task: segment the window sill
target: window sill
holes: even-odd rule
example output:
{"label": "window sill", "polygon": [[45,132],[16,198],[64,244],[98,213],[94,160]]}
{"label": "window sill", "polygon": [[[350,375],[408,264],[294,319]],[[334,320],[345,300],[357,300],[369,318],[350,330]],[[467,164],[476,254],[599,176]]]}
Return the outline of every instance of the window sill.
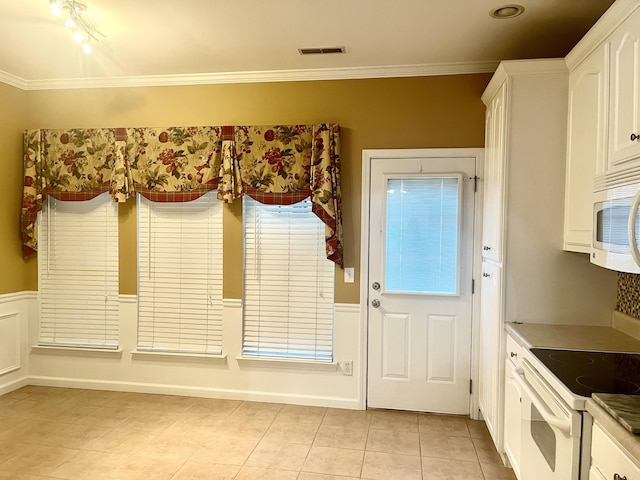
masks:
{"label": "window sill", "polygon": [[198,362],[218,364],[227,364],[227,355],[187,353],[155,351],[139,350],[131,351],[132,358],[140,360],[174,361],[193,362]]}
{"label": "window sill", "polygon": [[70,347],[46,345],[32,345],[31,348],[34,353],[46,354],[79,356],[111,358],[121,358],[123,350],[120,348],[115,349],[97,348]]}
{"label": "window sill", "polygon": [[338,362],[320,362],[303,360],[283,359],[279,359],[260,357],[249,357],[241,356],[236,358],[239,365],[245,367],[279,368],[304,370],[327,371],[337,371],[338,367]]}

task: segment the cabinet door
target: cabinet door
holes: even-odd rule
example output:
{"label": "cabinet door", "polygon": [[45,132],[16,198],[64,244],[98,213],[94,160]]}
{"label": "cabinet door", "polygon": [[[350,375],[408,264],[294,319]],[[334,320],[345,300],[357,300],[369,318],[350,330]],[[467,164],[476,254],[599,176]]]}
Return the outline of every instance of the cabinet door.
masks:
{"label": "cabinet door", "polygon": [[484,197],[483,222],[483,257],[498,262],[502,262],[502,249],[504,205],[504,179],[506,147],[506,104],[507,86],[505,82],[487,108],[487,114],[485,148]]}
{"label": "cabinet door", "polygon": [[610,170],[620,167],[626,168],[632,164],[640,163],[640,140],[635,136],[640,135],[640,94],[639,90],[640,80],[638,76],[640,72],[640,10],[631,15],[615,32],[611,38],[611,72],[610,117],[608,168]]}
{"label": "cabinet door", "polygon": [[504,410],[504,444],[505,452],[517,477],[520,478],[521,437],[521,420],[522,416],[521,405],[521,394],[518,386],[514,379],[516,367],[512,361],[508,359],[505,362],[505,385],[504,389],[505,393]]}
{"label": "cabinet door", "polygon": [[479,406],[489,430],[495,442],[498,443],[499,427],[499,419],[498,412],[500,395],[499,374],[501,363],[500,337],[502,329],[501,309],[502,269],[492,263],[484,262],[482,270],[480,328],[479,393]]}
{"label": "cabinet door", "polygon": [[565,200],[564,235],[564,250],[589,253],[590,249],[592,228],[592,199],[594,174],[603,172],[606,167],[606,122],[608,114],[608,80],[609,44],[605,44],[598,49],[583,63],[569,74],[569,108]]}
{"label": "cabinet door", "polygon": [[591,456],[591,471],[595,470],[603,477],[607,479],[626,479],[631,480],[640,478],[640,470],[632,460],[614,442],[598,423],[594,423],[592,433]]}

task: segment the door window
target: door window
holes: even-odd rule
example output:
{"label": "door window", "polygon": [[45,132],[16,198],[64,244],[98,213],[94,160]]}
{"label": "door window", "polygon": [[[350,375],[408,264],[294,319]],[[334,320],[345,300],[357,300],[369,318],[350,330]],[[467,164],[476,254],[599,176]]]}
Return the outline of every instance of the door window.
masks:
{"label": "door window", "polygon": [[460,176],[422,176],[407,178],[387,178],[386,199],[385,285],[386,292],[450,295],[458,295],[458,247],[460,216]]}

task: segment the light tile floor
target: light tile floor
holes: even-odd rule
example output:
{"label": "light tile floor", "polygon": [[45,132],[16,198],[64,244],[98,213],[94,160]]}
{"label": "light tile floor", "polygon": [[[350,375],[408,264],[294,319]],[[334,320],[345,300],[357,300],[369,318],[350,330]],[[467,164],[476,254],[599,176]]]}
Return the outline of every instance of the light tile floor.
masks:
{"label": "light tile floor", "polygon": [[0,397],[0,480],[64,479],[77,480],[127,480],[131,479],[214,480],[230,479],[243,480],[305,480],[368,479],[372,480],[515,479],[512,470],[503,467],[483,422],[462,417],[377,410],[362,411],[187,397],[28,386]]}

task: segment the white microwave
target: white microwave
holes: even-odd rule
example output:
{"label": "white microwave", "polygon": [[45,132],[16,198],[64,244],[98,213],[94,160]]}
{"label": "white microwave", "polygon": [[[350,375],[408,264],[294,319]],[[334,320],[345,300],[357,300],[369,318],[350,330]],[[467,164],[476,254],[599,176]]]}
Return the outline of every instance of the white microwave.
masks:
{"label": "white microwave", "polygon": [[591,262],[600,266],[617,271],[632,273],[640,273],[640,253],[638,249],[638,244],[640,240],[640,183],[613,187],[594,193],[593,224]]}

